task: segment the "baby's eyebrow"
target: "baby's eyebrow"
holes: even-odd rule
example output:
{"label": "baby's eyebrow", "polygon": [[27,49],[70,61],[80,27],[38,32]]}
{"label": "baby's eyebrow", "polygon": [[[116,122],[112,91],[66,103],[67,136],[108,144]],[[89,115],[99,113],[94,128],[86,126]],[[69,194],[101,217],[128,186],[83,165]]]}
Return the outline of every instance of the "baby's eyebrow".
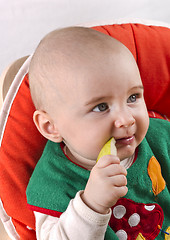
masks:
{"label": "baby's eyebrow", "polygon": [[140,89],[144,90],[144,89],[143,85],[137,85],[139,86],[135,86],[130,89],[131,90],[135,90]]}
{"label": "baby's eyebrow", "polygon": [[92,104],[101,102],[105,100],[107,98],[105,97],[101,96],[103,97],[94,97],[87,101],[87,103],[86,101],[84,105],[87,106]]}
{"label": "baby's eyebrow", "polygon": [[[85,106],[91,105],[96,103],[96,104],[100,102],[106,101],[106,96],[103,96],[99,97],[92,97],[91,99],[84,103],[84,107]],[[138,85],[131,88],[130,91],[132,91],[140,89],[144,90],[144,88],[142,84],[140,85]],[[107,98],[108,100],[109,96],[107,96]]]}

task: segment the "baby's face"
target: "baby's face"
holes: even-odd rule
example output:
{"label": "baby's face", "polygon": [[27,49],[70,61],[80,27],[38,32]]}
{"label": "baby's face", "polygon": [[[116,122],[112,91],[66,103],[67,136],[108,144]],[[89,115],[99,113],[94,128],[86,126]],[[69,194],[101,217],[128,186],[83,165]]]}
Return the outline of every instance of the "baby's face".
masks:
{"label": "baby's face", "polygon": [[129,55],[112,57],[111,53],[107,55],[102,57],[100,61],[94,63],[93,60],[89,60],[82,66],[72,72],[64,83],[60,85],[60,95],[57,99],[57,107],[53,103],[52,117],[67,147],[67,152],[72,160],[84,166],[89,165],[93,166],[102,147],[111,137],[115,137],[118,157],[122,160],[133,155],[137,146],[141,143],[148,129],[149,121],[143,95],[143,88],[138,69],[134,60]]}

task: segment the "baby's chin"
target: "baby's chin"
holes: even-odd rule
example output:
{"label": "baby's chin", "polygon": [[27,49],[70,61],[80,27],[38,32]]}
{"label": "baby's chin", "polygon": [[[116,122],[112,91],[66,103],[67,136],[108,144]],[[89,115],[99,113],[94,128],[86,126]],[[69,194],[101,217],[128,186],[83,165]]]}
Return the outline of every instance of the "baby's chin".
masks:
{"label": "baby's chin", "polygon": [[123,152],[121,150],[121,153],[118,149],[118,154],[117,154],[120,160],[121,161],[125,160],[125,159],[133,157],[135,154],[136,149],[129,149]]}

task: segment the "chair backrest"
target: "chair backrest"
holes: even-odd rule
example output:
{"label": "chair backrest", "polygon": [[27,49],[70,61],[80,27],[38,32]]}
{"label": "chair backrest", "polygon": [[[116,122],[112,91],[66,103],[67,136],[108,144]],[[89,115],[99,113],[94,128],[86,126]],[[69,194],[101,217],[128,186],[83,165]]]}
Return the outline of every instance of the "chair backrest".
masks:
{"label": "chair backrest", "polygon": [[[43,151],[46,141],[39,133],[35,127],[32,120],[32,116],[35,109],[32,102],[29,89],[28,72],[29,64],[31,57],[29,57],[23,65],[17,74],[6,97],[1,113],[0,130],[0,196],[1,200],[0,211],[0,216],[4,223],[10,235],[15,239],[36,239],[35,234],[35,222],[33,213],[27,207],[26,195],[25,193],[27,184],[37,162]],[[116,38],[128,47],[134,56],[139,67],[145,90],[145,98],[148,109],[152,111],[157,112],[170,118],[170,75],[169,71],[170,67],[170,50],[169,46],[170,38],[170,29],[165,27],[152,26],[148,26],[140,24],[118,24],[94,27],[97,30]]]}

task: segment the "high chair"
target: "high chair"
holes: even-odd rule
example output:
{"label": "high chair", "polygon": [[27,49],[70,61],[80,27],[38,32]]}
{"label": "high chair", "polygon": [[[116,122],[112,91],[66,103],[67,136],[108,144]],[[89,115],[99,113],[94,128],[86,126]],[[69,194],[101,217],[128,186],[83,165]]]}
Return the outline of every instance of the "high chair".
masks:
{"label": "high chair", "polygon": [[[32,102],[30,94],[29,85],[28,73],[31,56],[27,56],[14,63],[6,72],[2,78],[3,82],[1,89],[1,98],[3,95],[3,103],[0,118],[0,216],[3,223],[10,238],[16,240],[32,240],[36,239],[35,232],[35,221],[33,212],[28,209],[25,191],[30,177],[38,160],[42,154],[46,141],[37,130],[33,123],[32,116],[35,109]],[[134,56],[139,67],[144,87],[144,96],[150,117],[155,117],[167,119],[170,118],[170,50],[169,44],[170,42],[170,28],[161,26],[154,26],[154,24],[126,23],[114,24],[112,25],[106,25],[94,27],[93,28],[117,39],[127,46]]]}

